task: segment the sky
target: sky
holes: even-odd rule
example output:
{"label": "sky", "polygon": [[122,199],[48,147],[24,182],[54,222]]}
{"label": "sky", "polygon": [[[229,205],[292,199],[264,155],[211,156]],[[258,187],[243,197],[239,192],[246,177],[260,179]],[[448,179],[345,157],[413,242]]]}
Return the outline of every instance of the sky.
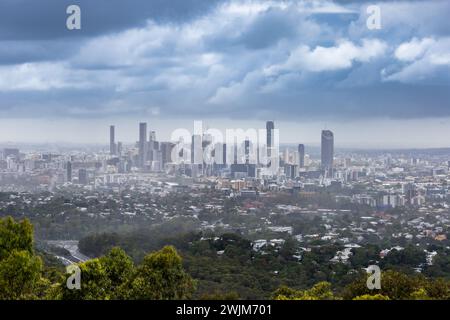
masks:
{"label": "sky", "polygon": [[[319,144],[321,130],[325,128],[334,131],[337,146],[379,148],[450,147],[450,0],[407,1],[341,1],[191,0],[1,0],[0,5],[0,141],[35,142],[108,142],[109,124],[116,124],[117,139],[128,142],[137,140],[138,123],[145,120],[161,139],[168,139],[172,130],[182,127],[192,130],[193,120],[202,120],[208,127],[227,128],[264,128],[265,120],[274,120],[282,142]],[[67,6],[77,4],[81,10],[81,30],[66,29]],[[367,26],[369,5],[378,5],[381,15],[381,30],[370,30]]]}

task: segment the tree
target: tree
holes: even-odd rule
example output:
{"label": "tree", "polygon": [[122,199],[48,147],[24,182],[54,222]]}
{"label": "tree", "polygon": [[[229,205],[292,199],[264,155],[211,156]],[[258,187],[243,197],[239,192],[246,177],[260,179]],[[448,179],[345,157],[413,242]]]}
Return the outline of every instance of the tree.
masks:
{"label": "tree", "polygon": [[275,292],[274,297],[275,300],[335,300],[339,297],[335,297],[331,289],[331,284],[327,282],[319,282],[310,289],[302,291],[298,291],[287,287],[282,287]]}
{"label": "tree", "polygon": [[381,280],[381,290],[369,290],[366,285],[367,275],[362,277],[349,285],[344,289],[343,294],[344,299],[353,299],[358,296],[373,295],[380,294],[394,300],[417,299],[448,299],[450,296],[450,282],[440,279],[430,280],[421,275],[409,275],[395,271],[389,270],[382,273]]}
{"label": "tree", "polygon": [[283,259],[288,260],[295,260],[295,258],[293,256],[297,253],[297,249],[299,245],[297,241],[294,238],[290,237],[284,242],[284,243],[280,250],[280,254]]}
{"label": "tree", "polygon": [[81,271],[81,289],[70,289],[66,287],[67,279],[72,275],[67,274],[64,282],[60,284],[61,292],[62,290],[61,298],[64,300],[106,300],[110,299],[111,291],[110,292],[111,282],[109,278],[106,269],[99,259],[95,259],[92,259],[78,265]]}
{"label": "tree", "polygon": [[0,299],[5,300],[31,299],[35,298],[34,292],[40,279],[40,275],[42,268],[42,262],[40,258],[32,255],[31,253],[25,250],[17,251],[19,250],[13,250],[6,259],[0,260]]}
{"label": "tree", "polygon": [[379,294],[371,295],[366,295],[358,296],[352,299],[355,300],[390,300],[389,297]]}
{"label": "tree", "polygon": [[427,293],[427,291],[423,288],[421,288],[415,291],[410,295],[410,299],[415,300],[430,300],[430,298]]}
{"label": "tree", "polygon": [[209,294],[205,294],[200,297],[200,300],[239,300],[240,298],[238,293],[236,292],[228,292],[224,293],[216,291],[214,292]]}
{"label": "tree", "polygon": [[13,250],[26,251],[33,255],[33,227],[29,220],[25,219],[19,222],[15,222],[12,217],[7,217],[0,220],[0,260],[6,259]]}
{"label": "tree", "polygon": [[30,299],[35,298],[34,292],[40,279],[42,267],[42,262],[40,258],[35,256],[33,250],[33,228],[31,224],[27,219],[17,222],[10,216],[0,220],[0,299]]}
{"label": "tree", "polygon": [[190,276],[184,271],[181,258],[173,246],[167,246],[159,251],[147,255],[144,259],[142,263],[138,268],[130,284],[130,290],[127,298],[132,299],[166,300],[179,299],[189,299],[194,290],[194,282]]}
{"label": "tree", "polygon": [[100,258],[100,261],[104,268],[107,276],[110,282],[110,288],[107,288],[110,292],[112,299],[120,299],[124,294],[123,290],[125,285],[133,274],[134,270],[134,266],[132,261],[130,257],[120,248],[114,246],[107,255]]}
{"label": "tree", "polygon": [[400,250],[393,250],[388,253],[386,257],[382,260],[380,264],[381,268],[385,269],[400,268],[408,268],[412,269],[426,262],[426,255],[424,251],[420,249],[410,245],[405,248],[406,249]]}
{"label": "tree", "polygon": [[432,298],[430,299],[449,300],[450,298],[450,282],[443,279],[433,279],[435,280],[427,281],[424,286],[428,297]]}

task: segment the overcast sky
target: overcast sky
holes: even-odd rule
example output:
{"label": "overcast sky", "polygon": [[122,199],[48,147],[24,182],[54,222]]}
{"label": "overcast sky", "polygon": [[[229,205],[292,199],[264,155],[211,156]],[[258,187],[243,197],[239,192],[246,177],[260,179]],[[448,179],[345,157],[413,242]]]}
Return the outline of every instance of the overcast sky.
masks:
{"label": "overcast sky", "polygon": [[[116,124],[118,140],[136,141],[139,121],[145,121],[166,140],[172,130],[181,126],[191,129],[193,120],[202,120],[211,127],[264,127],[264,120],[275,120],[283,142],[319,143],[321,128],[333,129],[338,145],[364,147],[450,147],[450,1],[335,1],[139,0],[0,0],[0,141],[33,141],[108,142],[108,124]],[[66,9],[72,3],[81,7],[82,30],[66,30]],[[381,7],[381,30],[369,30],[366,25],[368,5],[377,4]]]}

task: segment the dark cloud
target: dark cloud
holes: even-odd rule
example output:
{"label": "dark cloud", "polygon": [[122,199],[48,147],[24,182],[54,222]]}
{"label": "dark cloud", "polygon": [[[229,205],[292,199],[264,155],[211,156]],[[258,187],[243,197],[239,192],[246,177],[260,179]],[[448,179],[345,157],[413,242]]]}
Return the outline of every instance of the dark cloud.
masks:
{"label": "dark cloud", "polygon": [[[126,0],[13,0],[1,0],[0,5],[0,40],[45,40],[66,37],[84,37],[119,31],[128,28],[142,26],[147,19],[163,22],[184,22],[200,15],[205,14],[222,0]],[[68,5],[79,5],[82,11],[82,30],[75,32],[66,30],[66,21],[67,17],[66,10]]]}
{"label": "dark cloud", "polygon": [[248,48],[253,49],[260,49],[275,45],[280,39],[290,38],[297,34],[296,30],[299,22],[298,20],[298,15],[292,15],[279,9],[273,9],[275,10],[270,10],[266,13],[255,19],[255,21],[241,34],[237,40],[237,43],[241,43]]}
{"label": "dark cloud", "polygon": [[[11,64],[41,61],[59,60],[74,54],[90,38],[104,34],[123,31],[129,28],[144,26],[149,19],[162,23],[185,23],[196,17],[206,14],[223,0],[173,0],[169,1],[161,0],[55,0],[1,0],[0,5],[0,64]],[[66,25],[67,16],[66,11],[67,7],[73,4],[80,5],[82,17],[82,30],[68,31]]]}
{"label": "dark cloud", "polygon": [[56,41],[48,40],[24,41],[7,40],[3,41],[0,41],[0,65],[18,64],[25,63],[43,61],[60,60],[68,57],[78,50],[81,43],[67,40]]}
{"label": "dark cloud", "polygon": [[[233,1],[242,8],[215,7],[223,1],[199,0],[146,1],[128,0],[43,0],[37,1],[3,0],[0,5],[0,113],[2,117],[81,118],[122,117],[155,114],[161,117],[209,117],[297,119],[307,120],[388,118],[401,119],[450,116],[449,65],[446,61],[450,48],[444,32],[449,24],[444,22],[443,1],[414,2],[417,6],[408,7],[413,15],[425,7],[433,9],[434,21],[428,13],[422,20],[394,10],[398,4],[404,9],[404,3],[383,1],[390,9],[385,14],[386,28],[376,33],[365,28],[365,16],[359,14],[361,2],[335,2],[351,8],[355,13],[306,13],[286,1],[287,7],[247,8],[253,4],[267,4],[267,1]],[[399,61],[395,55],[396,47],[410,41],[413,36],[434,38],[434,43],[418,61]],[[70,4],[80,4],[83,17],[82,30],[73,32],[65,29],[66,7]],[[368,45],[365,40],[376,42]]]}

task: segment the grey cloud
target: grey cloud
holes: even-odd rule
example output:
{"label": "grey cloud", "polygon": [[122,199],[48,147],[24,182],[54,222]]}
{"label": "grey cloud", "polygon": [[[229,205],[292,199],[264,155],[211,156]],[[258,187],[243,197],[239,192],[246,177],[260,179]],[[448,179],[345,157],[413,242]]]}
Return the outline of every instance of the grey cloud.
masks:
{"label": "grey cloud", "polygon": [[[398,45],[411,39],[418,28],[422,34],[432,36],[446,28],[440,17],[433,28],[405,19],[400,24],[389,24],[387,30],[371,33],[364,26],[365,18],[353,14],[333,15],[327,14],[309,15],[293,10],[269,9],[248,17],[222,17],[223,12],[211,9],[220,1],[92,1],[70,1],[81,4],[86,16],[82,33],[66,33],[65,28],[65,8],[69,1],[60,0],[43,0],[38,7],[23,0],[5,0],[0,5],[0,12],[7,7],[8,15],[21,18],[16,21],[10,17],[0,21],[0,69],[0,115],[4,117],[31,116],[49,118],[98,118],[112,116],[129,117],[149,114],[163,118],[222,117],[240,118],[311,119],[419,118],[424,117],[450,116],[448,82],[440,65],[420,83],[403,84],[398,81],[383,82],[382,69],[388,76],[404,70],[405,65],[395,59],[394,50]],[[385,55],[378,55],[373,59],[357,58],[359,49],[349,45],[350,58],[345,58],[345,52],[329,53],[329,47],[338,47],[343,40],[361,47],[362,38],[382,41],[388,48]],[[300,64],[285,64],[292,52],[303,46],[309,49],[304,52],[310,56],[318,46],[326,48],[320,50],[316,63],[324,62],[324,51],[331,65],[344,57],[343,67],[336,68],[322,67],[311,70]],[[263,71],[281,65],[278,72],[269,75]],[[411,24],[407,31],[401,28],[407,23]],[[22,7],[25,3],[31,4],[25,11]],[[24,63],[28,62],[27,66],[10,64]],[[353,1],[352,8],[360,6]],[[28,20],[34,11],[37,15]],[[53,28],[62,23],[63,28]]]}
{"label": "grey cloud", "polygon": [[[119,31],[131,27],[142,26],[149,19],[164,22],[184,22],[200,15],[205,14],[222,0],[167,0],[126,0],[51,0],[1,0],[0,5],[0,40],[31,40],[54,39],[64,37],[73,38],[79,36],[84,37]],[[74,32],[66,30],[66,8],[71,4],[79,5],[82,10],[82,31]]]}

